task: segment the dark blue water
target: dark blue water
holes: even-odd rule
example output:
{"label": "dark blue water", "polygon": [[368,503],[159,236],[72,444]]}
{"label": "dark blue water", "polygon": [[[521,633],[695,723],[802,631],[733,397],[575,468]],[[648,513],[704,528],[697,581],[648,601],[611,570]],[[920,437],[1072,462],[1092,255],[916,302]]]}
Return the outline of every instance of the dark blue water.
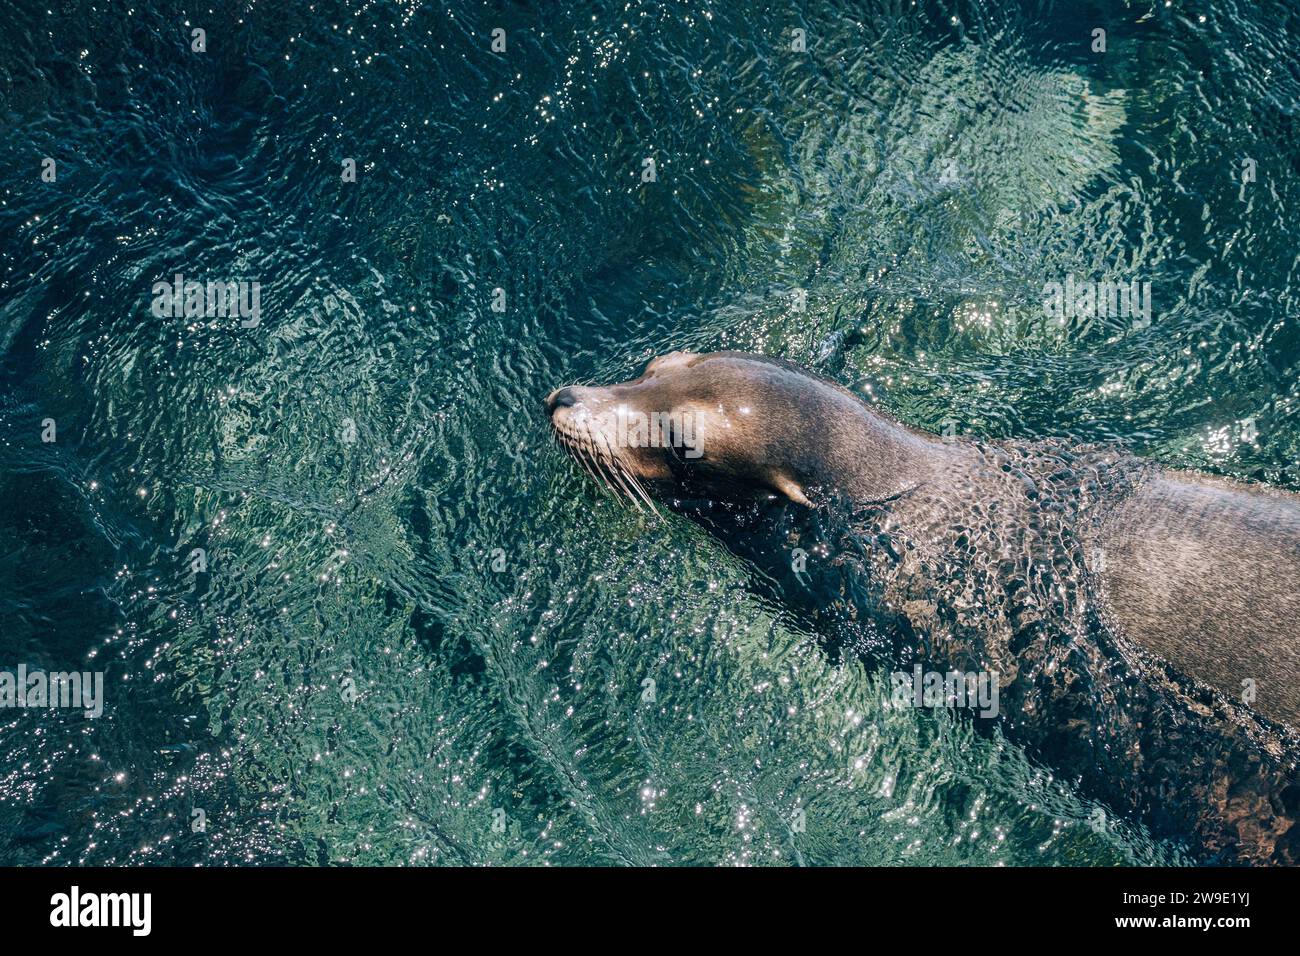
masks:
{"label": "dark blue water", "polygon": [[[626,379],[656,352],[730,347],[792,358],[855,389],[915,426],[961,435],[1119,440],[1166,463],[1300,487],[1298,159],[1300,17],[1285,3],[657,3],[549,5],[374,3],[17,3],[6,8],[0,70],[0,666],[103,672],[104,715],[57,709],[0,710],[0,859],[8,863],[627,863],[1108,864],[1182,861],[1181,851],[1115,819],[1010,747],[945,714],[887,709],[888,686],[858,662],[832,663],[798,614],[757,597],[747,568],[687,521],[650,522],[601,497],[550,440],[539,399],[564,381]],[[1150,281],[1151,321],[1044,318],[1043,285],[1069,277]],[[259,316],[157,314],[154,285],[175,276],[259,284]]]}

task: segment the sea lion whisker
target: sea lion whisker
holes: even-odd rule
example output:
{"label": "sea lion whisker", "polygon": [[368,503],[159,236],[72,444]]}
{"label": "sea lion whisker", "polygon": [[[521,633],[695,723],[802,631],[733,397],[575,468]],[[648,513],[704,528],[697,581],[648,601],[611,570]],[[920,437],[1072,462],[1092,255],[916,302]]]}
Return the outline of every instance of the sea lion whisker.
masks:
{"label": "sea lion whisker", "polygon": [[592,461],[597,470],[600,483],[606,492],[616,501],[623,503],[626,493],[613,479],[607,462],[597,454],[589,452]]}
{"label": "sea lion whisker", "polygon": [[644,501],[650,512],[658,517],[659,513],[654,503],[639,480],[620,462],[619,467],[627,481],[642,501]]}
{"label": "sea lion whisker", "polygon": [[604,484],[620,499],[625,498],[635,504],[640,511],[641,505],[636,502],[626,485],[619,477],[613,466],[616,460],[605,448],[598,444],[588,423],[584,428],[587,451],[590,453],[592,461],[596,464],[604,478]]}
{"label": "sea lion whisker", "polygon": [[640,512],[645,510],[628,486],[624,477],[624,473],[617,465],[616,460],[608,459],[603,459],[607,472],[618,486],[628,502],[632,503]]}
{"label": "sea lion whisker", "polygon": [[579,464],[596,485],[606,494],[611,494],[607,482],[603,475],[595,468],[590,451],[584,446],[584,442],[580,438],[571,435],[558,428],[553,428],[552,432],[555,439]]}
{"label": "sea lion whisker", "polygon": [[574,456],[579,462],[590,477],[603,494],[610,495],[610,490],[604,477],[597,469],[588,452],[579,446],[573,446]]}
{"label": "sea lion whisker", "polygon": [[589,452],[581,443],[566,440],[566,446],[588,474],[601,488],[606,491],[603,480],[595,468]]}
{"label": "sea lion whisker", "polygon": [[[612,450],[608,437],[602,434],[598,446],[600,458],[608,467],[608,471],[622,489],[631,503],[642,513],[646,510],[642,505],[643,500],[654,514],[658,514],[644,491],[629,472],[626,466]],[[588,428],[588,433],[595,443],[595,436]]]}

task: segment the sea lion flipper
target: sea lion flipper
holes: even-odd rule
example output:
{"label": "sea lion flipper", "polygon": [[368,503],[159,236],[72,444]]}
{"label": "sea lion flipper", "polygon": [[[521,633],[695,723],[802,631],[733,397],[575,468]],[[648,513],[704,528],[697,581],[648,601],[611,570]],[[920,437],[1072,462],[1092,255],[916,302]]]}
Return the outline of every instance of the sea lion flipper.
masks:
{"label": "sea lion flipper", "polygon": [[776,474],[771,478],[771,483],[774,489],[793,502],[811,508],[812,504],[805,495],[799,484],[787,476],[780,474]]}

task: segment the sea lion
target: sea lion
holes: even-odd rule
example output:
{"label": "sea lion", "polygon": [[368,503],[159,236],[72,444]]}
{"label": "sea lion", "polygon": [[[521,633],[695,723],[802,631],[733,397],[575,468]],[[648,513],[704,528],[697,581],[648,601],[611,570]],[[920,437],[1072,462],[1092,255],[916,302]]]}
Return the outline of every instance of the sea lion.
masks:
{"label": "sea lion", "polygon": [[673,353],[654,359],[636,380],[602,387],[568,386],[544,399],[554,434],[600,484],[644,508],[661,501],[699,521],[764,570],[783,594],[832,630],[853,634],[856,649],[896,666],[922,663],[995,676],[1001,687],[1001,727],[1031,755],[1076,781],[1088,792],[1208,862],[1297,862],[1300,858],[1300,626],[1300,495],[1166,468],[1113,447],[944,439],[907,427],[845,389],[781,360],[737,352]]}

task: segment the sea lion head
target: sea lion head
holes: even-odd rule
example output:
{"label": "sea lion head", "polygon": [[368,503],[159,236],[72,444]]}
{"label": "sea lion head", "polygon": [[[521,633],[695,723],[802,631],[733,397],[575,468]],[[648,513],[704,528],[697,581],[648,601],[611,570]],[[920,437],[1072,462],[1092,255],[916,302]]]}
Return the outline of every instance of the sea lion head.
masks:
{"label": "sea lion head", "polygon": [[652,359],[638,379],[606,386],[566,386],[551,393],[544,401],[556,436],[597,481],[629,500],[651,505],[651,499],[705,499],[740,502],[782,498],[807,506],[806,485],[821,479],[825,455],[818,452],[832,437],[828,432],[842,405],[854,403],[852,397],[782,361],[736,352],[706,353],[674,352]]}

